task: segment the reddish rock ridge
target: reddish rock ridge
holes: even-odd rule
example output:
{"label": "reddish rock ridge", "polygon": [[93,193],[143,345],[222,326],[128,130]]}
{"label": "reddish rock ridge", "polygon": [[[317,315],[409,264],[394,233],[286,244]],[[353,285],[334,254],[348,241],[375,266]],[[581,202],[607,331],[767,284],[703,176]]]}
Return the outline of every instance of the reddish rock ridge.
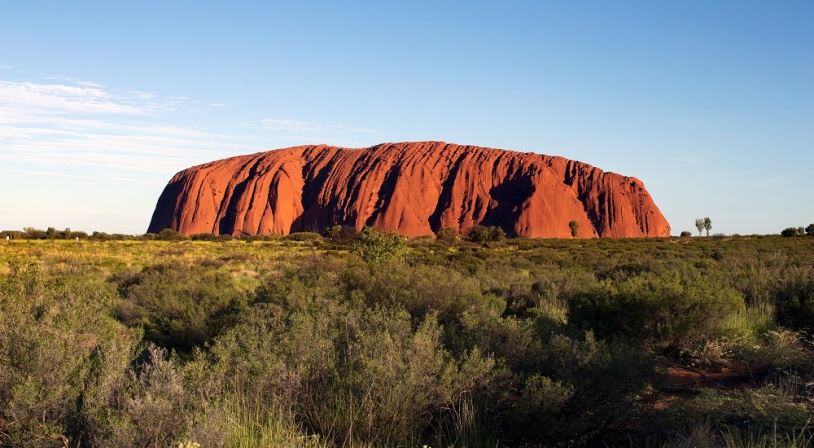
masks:
{"label": "reddish rock ridge", "polygon": [[670,227],[639,179],[602,171],[587,164],[559,157],[437,142],[386,143],[363,150],[324,146],[301,146],[224,159],[183,170],[173,177],[159,198],[148,231],[156,233],[165,228],[172,228],[183,234],[209,233],[239,235],[278,234],[321,229],[339,224],[361,227],[369,225],[411,236],[430,235],[447,226],[465,232],[476,224],[502,227],[510,236],[570,238],[569,221],[579,222],[579,237],[621,237],[670,236]]}

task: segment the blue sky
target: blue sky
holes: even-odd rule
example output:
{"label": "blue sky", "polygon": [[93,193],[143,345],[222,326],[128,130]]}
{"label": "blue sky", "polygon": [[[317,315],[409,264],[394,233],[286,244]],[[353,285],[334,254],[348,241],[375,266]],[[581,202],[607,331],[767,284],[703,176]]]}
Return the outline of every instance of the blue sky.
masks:
{"label": "blue sky", "polygon": [[694,218],[710,216],[714,233],[764,234],[814,223],[814,202],[810,194],[814,161],[814,2],[687,1],[683,2],[586,1],[240,2],[160,2],[29,1],[4,3],[0,17],[0,192],[0,229],[35,227],[138,234],[145,232],[157,199],[172,174],[189,166],[225,157],[315,142],[360,148],[383,142],[436,140],[563,156],[642,180],[676,233],[694,229]]}

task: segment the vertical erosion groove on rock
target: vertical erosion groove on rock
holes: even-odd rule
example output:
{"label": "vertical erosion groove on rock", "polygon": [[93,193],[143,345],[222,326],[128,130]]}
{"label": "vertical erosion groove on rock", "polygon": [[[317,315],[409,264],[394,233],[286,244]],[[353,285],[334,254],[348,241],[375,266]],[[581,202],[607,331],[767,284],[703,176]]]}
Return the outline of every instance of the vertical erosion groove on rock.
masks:
{"label": "vertical erosion groove on rock", "polygon": [[301,231],[318,231],[334,225],[347,225],[358,228],[369,225],[411,236],[429,235],[449,226],[464,233],[475,225],[500,226],[509,236],[571,238],[570,221],[577,221],[580,237],[623,237],[670,236],[670,227],[639,179],[603,171],[588,164],[552,156],[438,142],[385,143],[364,150],[315,145],[293,147],[220,160],[182,170],[172,178],[159,199],[147,232],[156,233],[165,228],[172,228],[183,234],[207,233],[236,235],[285,234]]}

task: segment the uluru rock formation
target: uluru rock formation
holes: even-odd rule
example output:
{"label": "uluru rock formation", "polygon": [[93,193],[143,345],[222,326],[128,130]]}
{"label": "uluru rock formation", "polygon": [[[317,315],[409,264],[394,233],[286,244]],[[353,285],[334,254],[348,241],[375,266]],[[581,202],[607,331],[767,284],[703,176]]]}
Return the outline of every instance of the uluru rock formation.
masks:
{"label": "uluru rock formation", "polygon": [[511,236],[571,238],[569,222],[573,220],[579,223],[579,237],[623,237],[670,236],[670,227],[639,179],[603,171],[590,165],[560,157],[438,142],[384,143],[363,150],[318,145],[300,146],[229,158],[189,168],[176,174],[161,194],[148,229],[152,234],[168,227],[187,235],[202,233],[239,235],[284,234],[300,231],[318,231],[334,225],[350,225],[358,229],[369,225],[411,236],[429,235],[449,226],[465,233],[475,225],[500,226]]}

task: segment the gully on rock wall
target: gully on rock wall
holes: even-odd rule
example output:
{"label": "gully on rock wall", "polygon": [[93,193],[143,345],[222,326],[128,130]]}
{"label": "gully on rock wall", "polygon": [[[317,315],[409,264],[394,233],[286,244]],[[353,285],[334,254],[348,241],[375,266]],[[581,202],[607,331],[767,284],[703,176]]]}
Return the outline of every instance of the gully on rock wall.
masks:
{"label": "gully on rock wall", "polygon": [[559,157],[437,142],[384,143],[364,150],[324,146],[301,146],[224,159],[183,170],[173,177],[159,198],[148,232],[156,233],[165,228],[172,228],[183,234],[207,233],[236,235],[285,234],[300,231],[318,231],[334,225],[349,225],[358,229],[368,225],[412,236],[430,235],[448,226],[464,232],[477,225],[502,227],[510,236],[571,238],[569,221],[577,221],[580,237],[661,237],[670,235],[670,227],[639,179],[603,171],[587,164]]}

